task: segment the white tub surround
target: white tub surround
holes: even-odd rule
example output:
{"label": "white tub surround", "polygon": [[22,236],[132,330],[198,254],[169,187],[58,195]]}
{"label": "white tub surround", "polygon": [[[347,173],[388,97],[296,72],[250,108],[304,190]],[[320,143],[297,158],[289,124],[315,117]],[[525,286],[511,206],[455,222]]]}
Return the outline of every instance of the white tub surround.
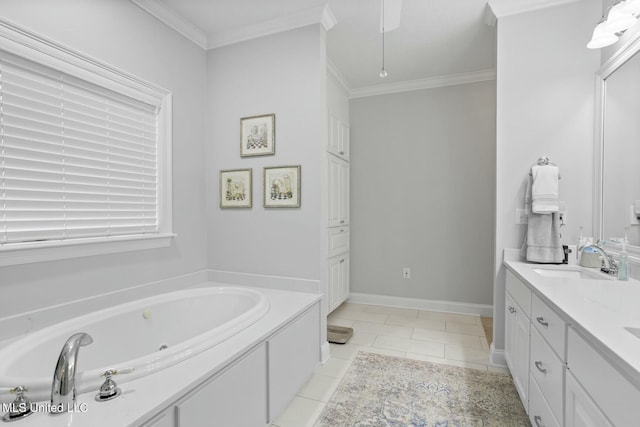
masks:
{"label": "white tub surround", "polygon": [[[152,320],[163,321],[166,314],[173,318],[174,329],[168,323],[159,327],[160,331],[169,328],[179,335],[160,336],[161,340],[183,341],[178,362],[161,362],[165,368],[146,370],[154,361],[139,369],[146,374],[136,377],[136,373],[113,377],[123,391],[120,396],[108,402],[95,402],[96,388],[88,391],[82,373],[78,377],[80,388],[75,411],[56,416],[38,412],[21,421],[19,425],[30,426],[174,426],[205,425],[214,419],[225,425],[266,425],[275,418],[310,376],[320,360],[320,295],[267,289],[258,290],[236,287],[221,287],[217,284],[204,283],[201,288],[176,292],[185,296],[179,311],[195,314],[200,320],[193,321],[181,318],[164,303],[173,295],[164,295],[134,302],[80,318],[83,322],[76,328],[67,330],[75,319],[34,333],[15,341],[3,350],[11,349],[24,339],[26,350],[33,336],[45,334],[64,335],[69,331],[83,331],[94,335],[94,343],[79,349],[78,370],[83,371],[114,367],[120,368],[142,359],[134,356],[148,351],[140,347],[146,339],[138,340],[135,336],[136,323],[144,329]],[[130,327],[116,320],[115,341],[108,340],[106,344],[112,349],[104,349],[99,341],[103,333],[91,320],[116,312],[137,313],[126,322]],[[40,371],[53,373],[57,356],[54,350],[40,351],[33,347],[23,363],[16,356],[5,362],[13,366],[30,361],[39,363],[33,369],[33,377],[40,377]],[[212,339],[203,329],[233,330],[234,323],[243,324],[244,329],[226,333],[227,337],[216,344],[197,351],[197,347]],[[90,352],[92,346],[107,353],[94,359]],[[193,304],[195,298],[206,313],[197,314],[198,308],[183,306]],[[171,350],[171,343],[167,350],[150,352],[155,357]],[[9,402],[13,398],[3,392],[0,401]],[[11,372],[15,376],[28,374],[17,369]],[[227,314],[235,311],[240,314],[232,320]],[[222,297],[222,306],[215,302],[213,296]],[[181,335],[185,332],[197,335],[195,339]],[[188,351],[185,346],[188,341],[194,346]],[[256,403],[246,407],[246,398]],[[155,335],[150,330],[146,335]],[[216,319],[205,317],[210,314]],[[1,365],[2,372],[8,371]],[[154,348],[156,343],[148,342]]]}
{"label": "white tub surround", "polygon": [[[619,426],[636,425],[640,415],[638,403],[640,396],[640,339],[624,328],[640,328],[640,313],[636,307],[640,298],[640,281],[621,282],[591,269],[574,266],[559,266],[527,263],[515,260],[504,260],[507,269],[505,302],[506,322],[506,336],[505,355],[519,393],[534,425],[541,420],[547,426],[607,425]],[[549,271],[573,269],[571,273],[545,274]],[[562,275],[583,277],[557,277]]]}
{"label": "white tub surround", "polygon": [[231,287],[212,287],[171,292],[119,305],[52,325],[15,341],[0,351],[0,394],[18,384],[27,387],[32,400],[42,401],[50,399],[52,377],[51,366],[44,361],[56,360],[65,341],[74,333],[83,332],[92,336],[93,343],[81,349],[76,370],[76,390],[78,394],[98,389],[103,381],[101,374],[108,370],[134,370],[117,378],[119,384],[156,372],[193,356],[223,341],[248,327],[263,317],[269,311],[269,303],[264,293],[249,288]]}

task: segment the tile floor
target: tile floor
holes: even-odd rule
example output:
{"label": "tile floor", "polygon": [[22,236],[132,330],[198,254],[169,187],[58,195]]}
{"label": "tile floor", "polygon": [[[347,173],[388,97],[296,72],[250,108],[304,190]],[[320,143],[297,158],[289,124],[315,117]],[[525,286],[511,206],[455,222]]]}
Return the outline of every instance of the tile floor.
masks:
{"label": "tile floor", "polygon": [[331,357],[313,376],[299,392],[286,410],[272,423],[272,427],[312,427],[344,376],[357,352],[361,350],[394,356],[484,370],[504,372],[505,369],[489,366],[489,348],[481,322],[480,317],[465,315],[357,304],[345,303],[328,316],[328,323],[332,325],[350,327],[354,328],[354,335],[346,345],[331,344]]}

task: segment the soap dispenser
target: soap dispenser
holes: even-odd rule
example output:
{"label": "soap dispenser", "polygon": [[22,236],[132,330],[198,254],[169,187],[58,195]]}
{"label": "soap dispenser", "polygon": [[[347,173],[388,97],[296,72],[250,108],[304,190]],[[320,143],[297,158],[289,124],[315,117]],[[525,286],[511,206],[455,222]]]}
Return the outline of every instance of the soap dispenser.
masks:
{"label": "soap dispenser", "polygon": [[629,263],[628,259],[628,255],[626,251],[626,246],[628,242],[628,238],[627,235],[629,227],[625,227],[625,234],[622,246],[622,250],[619,256],[618,263],[618,267],[617,276],[618,280],[625,281],[629,280],[628,273]]}

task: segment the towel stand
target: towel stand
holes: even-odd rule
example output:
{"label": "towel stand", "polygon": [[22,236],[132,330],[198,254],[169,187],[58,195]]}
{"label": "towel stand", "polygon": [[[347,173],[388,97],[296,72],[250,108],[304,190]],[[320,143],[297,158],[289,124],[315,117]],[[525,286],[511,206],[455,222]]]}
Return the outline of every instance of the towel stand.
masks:
{"label": "towel stand", "polygon": [[[548,157],[544,156],[546,157],[539,157],[537,161],[533,164],[532,164],[530,168],[537,165],[543,166],[544,165],[551,165],[556,166],[558,165],[550,161]],[[561,179],[561,177],[562,176],[558,175],[558,179]],[[531,175],[531,170],[529,173],[530,177]]]}

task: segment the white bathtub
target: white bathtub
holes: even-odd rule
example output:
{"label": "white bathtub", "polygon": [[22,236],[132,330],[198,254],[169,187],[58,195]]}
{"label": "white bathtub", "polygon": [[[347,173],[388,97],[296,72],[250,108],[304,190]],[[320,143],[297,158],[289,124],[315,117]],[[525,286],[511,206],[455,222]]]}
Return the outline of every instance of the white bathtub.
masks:
{"label": "white bathtub", "polygon": [[133,373],[115,376],[116,382],[120,384],[149,374],[180,362],[205,350],[231,337],[262,318],[269,310],[269,302],[263,293],[254,289],[235,287],[211,287],[172,292],[119,305],[56,324],[28,335],[0,350],[0,401],[8,401],[14,397],[7,394],[10,388],[20,385],[27,386],[30,399],[37,401],[49,399],[54,369],[61,349],[66,340],[75,333],[82,332],[90,334],[94,340],[92,344],[80,348],[76,373],[76,389],[78,394],[90,391],[97,391],[103,380],[99,375],[108,369],[121,369],[134,368]]}

